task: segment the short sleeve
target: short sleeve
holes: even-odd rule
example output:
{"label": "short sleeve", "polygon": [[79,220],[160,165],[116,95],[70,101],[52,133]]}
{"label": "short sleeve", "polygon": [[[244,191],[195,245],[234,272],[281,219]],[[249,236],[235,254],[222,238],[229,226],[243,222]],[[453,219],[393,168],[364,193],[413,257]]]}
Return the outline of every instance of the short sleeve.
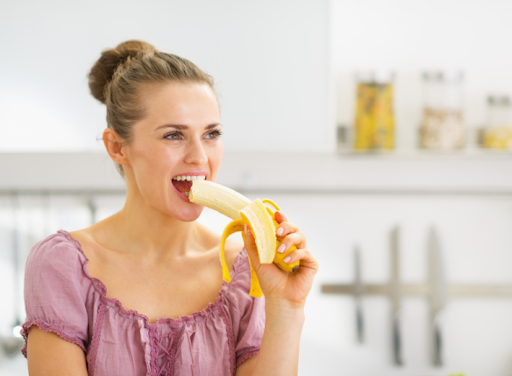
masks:
{"label": "short sleeve", "polygon": [[87,291],[87,281],[83,275],[83,267],[86,258],[63,234],[55,234],[34,245],[27,259],[25,274],[24,296],[27,317],[21,332],[25,340],[25,345],[21,352],[27,357],[27,347],[26,343],[30,327],[36,325],[43,331],[55,333],[65,340],[78,345],[85,352],[89,343],[88,332],[88,316],[86,307]]}
{"label": "short sleeve", "polygon": [[231,310],[232,312],[234,342],[236,361],[236,367],[249,358],[259,353],[265,327],[265,297],[257,298],[249,296],[250,282],[251,272],[247,253],[244,249],[235,262],[233,266],[233,275],[230,298],[234,306]]}

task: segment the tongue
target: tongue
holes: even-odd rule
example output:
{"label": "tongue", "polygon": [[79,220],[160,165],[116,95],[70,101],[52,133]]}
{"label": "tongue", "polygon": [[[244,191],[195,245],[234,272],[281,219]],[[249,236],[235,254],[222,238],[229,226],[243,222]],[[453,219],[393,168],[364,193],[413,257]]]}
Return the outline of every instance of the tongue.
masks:
{"label": "tongue", "polygon": [[172,180],[173,184],[176,188],[177,190],[181,192],[181,193],[190,191],[190,190],[192,186],[192,181],[180,181]]}

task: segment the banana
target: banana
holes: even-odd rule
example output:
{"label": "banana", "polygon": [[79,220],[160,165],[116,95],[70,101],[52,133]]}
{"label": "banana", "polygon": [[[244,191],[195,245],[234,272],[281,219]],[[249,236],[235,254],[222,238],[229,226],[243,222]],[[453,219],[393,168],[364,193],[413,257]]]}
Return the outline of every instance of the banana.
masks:
{"label": "banana", "polygon": [[[278,253],[277,249],[281,243],[274,233],[279,225],[274,218],[274,212],[281,209],[274,202],[268,199],[261,200],[257,199],[251,202],[248,198],[229,188],[206,180],[194,180],[188,197],[191,202],[213,209],[234,220],[226,226],[221,239],[220,250],[220,261],[222,266],[223,280],[230,283],[231,277],[225,259],[225,240],[234,233],[241,231],[244,238],[244,225],[250,225],[254,235],[260,262],[268,264],[273,262],[281,269],[287,272],[296,272],[299,267],[299,261],[289,264],[283,262],[287,255],[297,249],[294,245],[284,253]],[[259,297],[263,295],[257,276],[251,263],[251,277],[250,296]]]}

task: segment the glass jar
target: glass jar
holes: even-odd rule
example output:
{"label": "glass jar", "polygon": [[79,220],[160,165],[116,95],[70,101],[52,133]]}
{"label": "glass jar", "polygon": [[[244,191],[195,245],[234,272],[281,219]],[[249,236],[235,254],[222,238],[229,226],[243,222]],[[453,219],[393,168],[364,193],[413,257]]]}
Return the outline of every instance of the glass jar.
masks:
{"label": "glass jar", "polygon": [[424,72],[423,76],[424,82],[424,106],[422,123],[420,129],[420,147],[427,149],[459,149],[463,148],[465,144],[466,134],[463,118],[463,76],[462,72],[454,71],[433,71],[431,72]]}
{"label": "glass jar", "polygon": [[512,149],[512,102],[510,96],[500,96],[494,95],[488,97],[488,116],[487,125],[484,130],[483,141],[483,147],[491,149]]}
{"label": "glass jar", "polygon": [[357,81],[355,119],[354,126],[355,129],[354,144],[354,150],[392,150],[394,147],[394,122],[393,99],[393,85],[394,73],[386,71],[369,72],[359,73],[356,75]]}

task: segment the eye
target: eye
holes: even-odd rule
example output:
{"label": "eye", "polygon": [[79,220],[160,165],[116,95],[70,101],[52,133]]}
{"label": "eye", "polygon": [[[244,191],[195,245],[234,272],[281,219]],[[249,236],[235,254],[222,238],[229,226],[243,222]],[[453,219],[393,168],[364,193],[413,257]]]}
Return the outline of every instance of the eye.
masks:
{"label": "eye", "polygon": [[216,139],[221,137],[222,133],[220,130],[214,130],[206,135],[206,138],[211,139]]}
{"label": "eye", "polygon": [[180,140],[182,136],[183,136],[181,132],[175,131],[170,133],[169,133],[164,136],[164,138],[171,140]]}

